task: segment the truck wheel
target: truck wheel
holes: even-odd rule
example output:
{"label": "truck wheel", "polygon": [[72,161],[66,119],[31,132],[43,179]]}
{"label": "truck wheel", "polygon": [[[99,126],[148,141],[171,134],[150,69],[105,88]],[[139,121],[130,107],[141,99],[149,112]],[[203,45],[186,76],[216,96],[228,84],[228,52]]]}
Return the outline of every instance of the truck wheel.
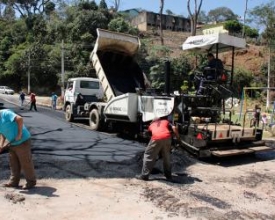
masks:
{"label": "truck wheel", "polygon": [[89,124],[92,130],[96,130],[96,131],[100,129],[100,117],[97,109],[93,109],[90,111],[89,118]]}
{"label": "truck wheel", "polygon": [[73,117],[71,105],[67,104],[69,105],[66,105],[65,110],[65,117],[66,121],[71,122],[74,120],[74,117]]}

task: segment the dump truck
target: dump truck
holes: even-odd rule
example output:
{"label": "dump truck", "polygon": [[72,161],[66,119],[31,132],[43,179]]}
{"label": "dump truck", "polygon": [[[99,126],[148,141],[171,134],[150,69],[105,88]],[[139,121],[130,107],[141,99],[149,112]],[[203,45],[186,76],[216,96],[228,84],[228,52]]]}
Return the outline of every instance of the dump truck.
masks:
{"label": "dump truck", "polygon": [[113,32],[101,29],[97,29],[97,39],[93,50],[90,56],[91,63],[95,71],[103,90],[104,96],[103,100],[90,97],[88,101],[82,94],[78,94],[76,101],[72,103],[64,103],[65,117],[69,122],[79,118],[88,120],[92,130],[99,131],[116,128],[133,136],[142,136],[146,134],[146,127],[153,119],[166,116],[171,114],[174,108],[174,97],[162,94],[154,90],[146,91],[146,79],[143,72],[134,57],[137,53],[140,46],[140,42],[138,37],[121,33]]}
{"label": "dump truck", "polygon": [[[232,85],[234,74],[234,68],[235,50],[246,48],[246,43],[244,39],[225,34],[217,33],[217,34],[192,36],[187,38],[182,46],[183,50],[191,50],[195,53],[201,54],[206,53],[213,52],[218,59],[219,53],[226,52],[232,54],[230,69],[226,72],[225,70],[209,81],[205,76],[209,70],[205,69],[203,72],[199,71],[194,73],[193,81],[200,80],[204,80],[203,90],[202,94],[183,94],[177,97],[178,104],[176,104],[179,117],[177,123],[181,138],[180,145],[185,149],[200,158],[214,156],[221,157],[267,151],[273,150],[273,148],[266,145],[265,141],[262,140],[263,132],[263,127],[259,127],[259,123],[250,123],[248,116],[254,114],[254,110],[245,110],[243,117],[243,121],[239,122],[237,121],[233,122],[232,117],[234,112],[233,105],[227,107],[224,100],[233,98]],[[219,76],[227,74],[223,79]]]}

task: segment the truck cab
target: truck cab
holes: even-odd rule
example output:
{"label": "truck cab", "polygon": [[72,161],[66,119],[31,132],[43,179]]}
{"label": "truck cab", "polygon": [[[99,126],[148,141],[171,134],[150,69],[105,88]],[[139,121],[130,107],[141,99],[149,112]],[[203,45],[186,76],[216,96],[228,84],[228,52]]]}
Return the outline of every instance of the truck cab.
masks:
{"label": "truck cab", "polygon": [[[101,101],[104,97],[104,93],[100,82],[97,78],[85,77],[78,77],[76,78],[71,78],[68,80],[64,96],[64,110],[68,111],[68,108],[70,113],[77,112],[81,111],[81,108],[79,106],[83,105],[87,102],[94,102]],[[72,114],[70,114],[66,116],[68,121],[72,121]],[[80,115],[82,114],[78,114],[76,115]]]}
{"label": "truck cab", "polygon": [[76,101],[78,93],[79,94],[81,94],[85,100],[94,99],[95,97],[99,100],[103,99],[104,96],[102,87],[98,79],[94,78],[86,77],[79,77],[77,78],[71,78],[68,80],[64,96],[64,103],[68,102],[73,103],[77,102]]}

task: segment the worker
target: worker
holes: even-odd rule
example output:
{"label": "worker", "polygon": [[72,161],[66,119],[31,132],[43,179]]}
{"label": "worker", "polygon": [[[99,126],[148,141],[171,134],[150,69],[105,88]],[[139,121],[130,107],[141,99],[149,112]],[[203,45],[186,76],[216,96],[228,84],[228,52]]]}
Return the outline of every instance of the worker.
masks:
{"label": "worker", "polygon": [[200,79],[199,88],[197,92],[198,95],[202,94],[202,91],[204,87],[204,82],[206,81],[210,81],[217,80],[222,74],[224,70],[223,64],[221,60],[217,58],[216,59],[212,53],[208,53],[207,55],[208,63],[204,68],[203,73],[204,76]]}
{"label": "worker", "polygon": [[[30,133],[27,129],[23,123],[23,118],[12,111],[8,109],[0,110],[0,131],[1,137],[0,148],[0,152],[4,151],[5,147],[9,146],[9,161],[11,173],[10,178],[8,183],[4,184],[4,187],[18,187],[20,182],[21,168],[26,178],[26,184],[21,189],[29,189],[33,188],[36,184],[36,179],[34,167],[31,154],[31,144],[30,137],[31,137]],[[5,144],[7,140],[8,144]]]}
{"label": "worker", "polygon": [[265,114],[263,114],[261,118],[262,125],[264,130],[267,130],[267,126],[268,122],[267,115]]}
{"label": "worker", "polygon": [[37,111],[36,102],[36,94],[32,92],[29,93],[30,97],[30,109],[29,109],[31,112],[33,107],[35,111]]}
{"label": "worker", "polygon": [[53,110],[56,110],[57,101],[58,97],[54,92],[52,92],[51,99],[51,105]]}
{"label": "worker", "polygon": [[20,109],[23,110],[24,108],[24,103],[26,94],[25,94],[23,90],[20,92],[19,98],[20,102]]}
{"label": "worker", "polygon": [[254,127],[258,127],[259,126],[261,111],[261,107],[260,109],[259,105],[255,105],[254,111],[254,115],[252,116],[254,116],[252,120],[253,120],[253,124],[252,124]]}
{"label": "worker", "polygon": [[208,63],[206,67],[204,68],[205,72],[207,69],[213,70],[210,72],[212,72],[212,76],[211,76],[212,78],[216,77],[217,73],[218,74],[224,69],[222,61],[220,59],[213,57],[215,56],[211,53],[208,53],[207,55]]}
{"label": "worker", "polygon": [[173,132],[179,140],[179,136],[177,128],[168,121],[167,117],[162,118],[158,118],[153,121],[150,125],[148,129],[151,134],[151,138],[144,152],[143,165],[141,174],[136,176],[137,179],[148,181],[149,180],[149,176],[155,164],[157,158],[160,153],[163,160],[164,176],[165,174],[166,179],[172,181],[171,166],[170,162],[171,144],[171,134]]}

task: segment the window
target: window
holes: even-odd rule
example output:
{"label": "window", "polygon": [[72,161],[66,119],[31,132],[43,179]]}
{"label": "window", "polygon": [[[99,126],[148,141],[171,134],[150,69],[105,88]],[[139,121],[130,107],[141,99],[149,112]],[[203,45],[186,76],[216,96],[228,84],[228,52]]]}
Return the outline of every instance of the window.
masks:
{"label": "window", "polygon": [[72,89],[73,87],[73,81],[69,81],[67,84],[67,89]]}
{"label": "window", "polygon": [[99,82],[93,81],[81,81],[80,84],[80,88],[87,89],[99,89]]}

